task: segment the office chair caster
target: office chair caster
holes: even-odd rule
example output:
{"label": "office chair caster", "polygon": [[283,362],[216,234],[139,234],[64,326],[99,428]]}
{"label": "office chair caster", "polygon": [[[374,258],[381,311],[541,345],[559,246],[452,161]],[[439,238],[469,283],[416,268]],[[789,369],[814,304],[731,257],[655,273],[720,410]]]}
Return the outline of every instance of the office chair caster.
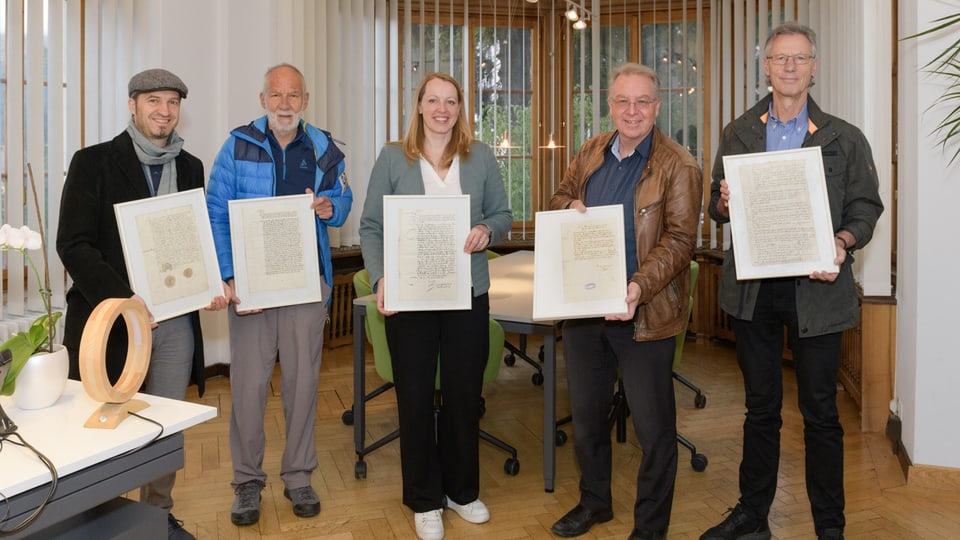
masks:
{"label": "office chair caster", "polygon": [[697,394],[694,399],[694,404],[696,408],[701,409],[705,408],[706,402],[706,396],[702,394]]}
{"label": "office chair caster", "polygon": [[691,465],[694,471],[698,472],[702,472],[706,469],[708,462],[707,457],[703,454],[697,453],[692,456],[691,461]]}
{"label": "office chair caster", "polygon": [[359,480],[360,479],[365,479],[367,475],[367,470],[366,463],[362,461],[358,461],[355,465],[355,478]]}
{"label": "office chair caster", "polygon": [[532,375],[531,380],[533,385],[538,386],[542,385],[544,381],[544,377],[541,372],[537,372]]}
{"label": "office chair caster", "polygon": [[557,447],[562,446],[567,442],[568,436],[564,430],[557,430],[555,434],[555,443]]}
{"label": "office chair caster", "polygon": [[519,473],[520,467],[519,461],[512,457],[505,460],[504,467],[505,473],[511,476],[515,476]]}
{"label": "office chair caster", "polygon": [[354,422],[353,409],[349,409],[344,411],[341,417],[342,423],[348,426],[352,426]]}
{"label": "office chair caster", "polygon": [[514,354],[510,353],[505,356],[503,360],[505,365],[509,367],[510,367],[514,366],[516,362],[516,358]]}

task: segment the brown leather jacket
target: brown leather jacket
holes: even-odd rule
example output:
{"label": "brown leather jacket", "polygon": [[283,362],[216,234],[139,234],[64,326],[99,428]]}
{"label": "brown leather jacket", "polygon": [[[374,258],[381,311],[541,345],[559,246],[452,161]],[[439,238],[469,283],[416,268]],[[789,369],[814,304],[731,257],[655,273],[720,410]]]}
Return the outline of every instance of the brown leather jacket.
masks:
{"label": "brown leather jacket", "polygon": [[[634,340],[651,341],[675,336],[683,329],[689,317],[690,276],[689,269],[696,242],[697,229],[700,222],[703,190],[701,171],[693,157],[680,145],[654,127],[651,153],[635,192],[635,222],[638,271],[629,278],[640,286],[640,297],[635,319]],[[608,132],[592,138],[584,143],[568,168],[550,203],[550,209],[563,209],[575,200],[583,200],[587,182],[602,165],[617,132]]]}

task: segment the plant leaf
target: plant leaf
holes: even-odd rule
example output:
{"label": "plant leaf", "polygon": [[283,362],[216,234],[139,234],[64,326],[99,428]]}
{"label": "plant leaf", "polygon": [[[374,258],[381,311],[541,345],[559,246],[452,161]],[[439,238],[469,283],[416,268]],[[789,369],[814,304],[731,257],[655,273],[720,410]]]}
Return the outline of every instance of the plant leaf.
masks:
{"label": "plant leaf", "polygon": [[10,349],[12,356],[11,366],[0,388],[0,395],[12,395],[15,389],[16,378],[29,358],[38,351],[48,338],[48,329],[56,323],[63,313],[56,312],[51,315],[52,325],[47,324],[48,316],[44,314],[34,320],[28,331],[16,333],[0,346],[0,350]]}

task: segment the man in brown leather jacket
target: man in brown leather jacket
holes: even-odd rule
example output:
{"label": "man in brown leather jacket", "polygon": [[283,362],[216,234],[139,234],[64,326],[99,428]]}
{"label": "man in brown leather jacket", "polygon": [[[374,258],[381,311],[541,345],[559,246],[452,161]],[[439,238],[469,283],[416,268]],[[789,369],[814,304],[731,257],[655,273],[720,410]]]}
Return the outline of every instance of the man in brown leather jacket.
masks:
{"label": "man in brown leather jacket", "polygon": [[585,213],[590,206],[620,204],[624,205],[626,262],[624,277],[628,281],[627,314],[565,321],[563,328],[564,355],[573,420],[575,453],[581,470],[580,503],[552,526],[553,534],[568,537],[585,534],[593,524],[612,520],[611,470],[610,399],[619,374],[622,379],[633,425],[644,454],[638,472],[632,539],[664,539],[669,524],[677,465],[676,413],[672,374],[675,339],[689,317],[689,269],[694,250],[702,200],[701,172],[692,155],[654,126],[660,109],[659,78],[654,70],[638,64],[625,64],[612,72],[608,103],[616,130],[587,140],[574,158],[550,204],[552,209],[572,208]]}

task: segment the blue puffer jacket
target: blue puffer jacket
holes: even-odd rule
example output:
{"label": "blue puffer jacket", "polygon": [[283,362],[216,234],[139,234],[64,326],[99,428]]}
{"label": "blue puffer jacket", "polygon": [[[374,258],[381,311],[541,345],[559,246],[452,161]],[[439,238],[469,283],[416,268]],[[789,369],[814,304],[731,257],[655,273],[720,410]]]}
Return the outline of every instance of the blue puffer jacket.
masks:
{"label": "blue puffer jacket", "polygon": [[[246,125],[233,130],[218,154],[213,166],[207,191],[207,206],[222,277],[226,281],[234,277],[234,270],[229,220],[228,201],[273,196],[276,192],[276,169],[271,148],[266,136],[267,118],[263,116]],[[317,168],[314,195],[330,197],[333,207],[333,215],[328,219],[316,219],[318,250],[327,283],[332,284],[332,263],[327,226],[340,226],[345,222],[352,204],[352,193],[344,173],[344,154],[334,143],[329,133],[301,121],[301,126],[313,143],[317,160]]]}

